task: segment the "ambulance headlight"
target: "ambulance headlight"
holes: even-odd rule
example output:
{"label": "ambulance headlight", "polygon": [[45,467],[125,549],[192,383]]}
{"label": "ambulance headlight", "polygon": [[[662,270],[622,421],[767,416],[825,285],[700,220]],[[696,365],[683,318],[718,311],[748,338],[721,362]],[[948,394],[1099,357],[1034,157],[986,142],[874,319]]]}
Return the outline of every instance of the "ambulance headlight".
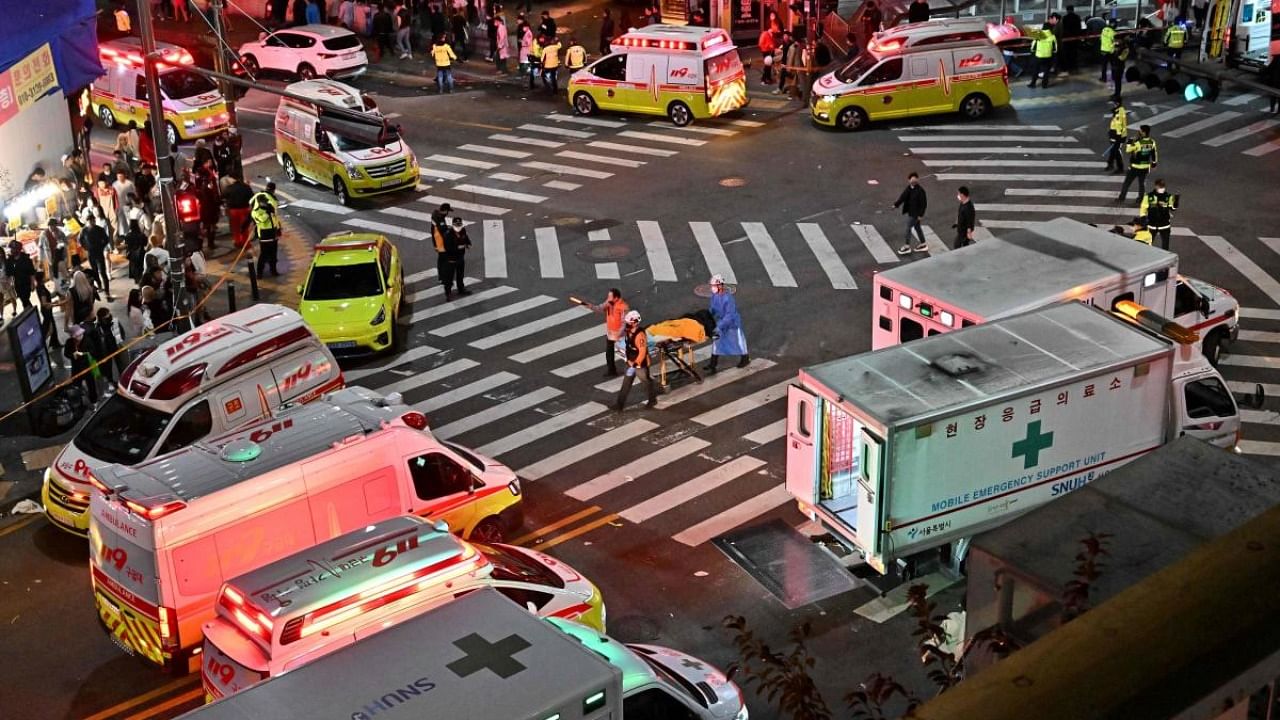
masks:
{"label": "ambulance headlight", "polygon": [[359,179],[360,175],[358,169],[356,165],[352,163],[346,163],[345,166],[346,172],[349,178],[354,179]]}
{"label": "ambulance headlight", "polygon": [[183,124],[185,128],[194,128],[197,124],[195,120],[183,120]]}
{"label": "ambulance headlight", "polygon": [[830,94],[822,96],[821,101],[822,103],[829,104],[833,103],[838,96]]}

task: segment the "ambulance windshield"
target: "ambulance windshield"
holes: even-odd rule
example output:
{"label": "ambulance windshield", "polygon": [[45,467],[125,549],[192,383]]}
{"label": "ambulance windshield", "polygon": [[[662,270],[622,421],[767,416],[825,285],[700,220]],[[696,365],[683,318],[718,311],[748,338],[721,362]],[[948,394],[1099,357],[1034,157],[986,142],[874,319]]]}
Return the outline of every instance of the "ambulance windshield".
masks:
{"label": "ambulance windshield", "polygon": [[217,89],[213,82],[204,76],[183,68],[178,68],[161,74],[159,80],[162,92],[166,98],[180,100],[204,94],[216,92]]}
{"label": "ambulance windshield", "polygon": [[844,83],[851,83],[855,81],[867,72],[879,59],[867,52],[863,52],[845,65],[835,72],[836,79]]}
{"label": "ambulance windshield", "polygon": [[95,458],[105,462],[131,465],[144,461],[171,420],[172,416],[147,407],[125,397],[119,391],[109,397],[75,437],[73,443],[82,451]]}

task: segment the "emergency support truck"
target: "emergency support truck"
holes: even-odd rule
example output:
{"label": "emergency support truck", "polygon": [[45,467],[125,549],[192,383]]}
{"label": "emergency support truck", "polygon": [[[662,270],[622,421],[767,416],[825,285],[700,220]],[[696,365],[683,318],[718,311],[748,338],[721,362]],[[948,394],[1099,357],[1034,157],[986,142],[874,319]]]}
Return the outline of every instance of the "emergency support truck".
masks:
{"label": "emergency support truck", "polygon": [[355,720],[418,720],[424,718],[463,718],[475,720],[621,720],[623,675],[606,657],[488,588],[466,594],[400,625],[392,632],[380,632],[299,668],[181,716],[182,720],[261,720],[267,718],[339,718]]}
{"label": "emergency support truck", "polygon": [[216,617],[203,625],[202,679],[207,701],[240,692],[269,677],[288,672],[374,634],[395,627],[465,593],[490,586],[520,606],[543,617],[562,617],[604,631],[604,606],[598,589],[572,568],[544,554],[507,545],[470,543],[451,534],[445,522],[432,524],[413,516],[401,516],[362,527],[225,582],[216,605]]}
{"label": "emergency support truck", "polygon": [[578,114],[590,115],[601,109],[642,114],[665,115],[677,126],[686,126],[695,119],[715,117],[746,106],[748,102],[745,72],[736,47],[724,29],[659,24],[631,30],[612,41],[610,54],[572,74],[568,86],[569,103]]}
{"label": "emergency support truck", "polygon": [[370,99],[351,86],[330,79],[316,79],[294,83],[286,87],[287,93],[309,99],[305,101],[286,96],[281,97],[274,123],[275,151],[285,175],[291,182],[308,181],[332,190],[341,204],[348,205],[352,199],[416,188],[419,180],[419,168],[416,155],[399,133],[398,127],[387,122]]}
{"label": "emergency support truck", "polygon": [[[1120,306],[1140,324],[1082,303],[1072,301],[909,343],[804,368],[788,393],[786,488],[805,514],[860,554],[880,573],[918,553],[953,542],[952,561],[962,560],[968,537],[1082,486],[1115,468],[1186,434],[1227,449],[1236,446],[1242,417],[1223,379],[1189,342],[1194,337],[1128,302]],[[1160,325],[1183,339],[1181,343],[1145,328]]]}
{"label": "emergency support truck", "polygon": [[273,415],[286,406],[307,403],[343,386],[344,377],[332,354],[295,311],[281,306],[263,303],[232,313],[180,335],[136,357],[120,376],[116,391],[99,404],[46,471],[41,495],[48,519],[58,528],[84,537],[89,528],[90,473],[108,464],[133,465]]}
{"label": "emergency support truck", "polygon": [[427,429],[427,417],[405,405],[396,393],[384,398],[357,386],[232,433],[196,444],[136,466],[111,465],[94,472],[90,528],[92,581],[99,618],[121,646],[156,664],[182,670],[200,647],[202,625],[213,617],[215,598],[224,581],[339,535],[397,515],[412,514],[447,522],[456,533],[479,540],[498,541],[522,523],[521,487],[514,473],[504,466],[458,446],[437,441]]}
{"label": "emergency support truck", "polygon": [[[186,67],[195,64],[190,51],[168,43],[156,42],[157,50],[161,58],[157,65],[165,122],[166,139],[170,144],[212,135],[229,126],[230,118],[224,98],[214,82]],[[140,40],[134,36],[102,42],[99,47],[99,57],[106,72],[93,82],[90,92],[91,106],[105,128],[110,129],[134,121],[140,130],[149,125],[150,109]]]}
{"label": "emergency support truck", "polygon": [[1001,50],[988,38],[985,20],[978,18],[929,20],[875,33],[864,50],[838,69],[820,77],[813,83],[810,101],[812,119],[819,124],[850,130],[862,130],[871,121],[956,112],[968,119],[981,119],[993,108],[1010,104],[1008,74]]}
{"label": "emergency support truck", "polygon": [[1070,300],[1078,300],[1110,310],[1121,300],[1131,300],[1200,334],[1202,354],[1216,367],[1222,351],[1238,335],[1239,303],[1228,291],[1178,273],[1178,255],[1071,219],[1058,218],[1014,230],[961,249],[875,274],[872,320],[872,349],[878,349]]}

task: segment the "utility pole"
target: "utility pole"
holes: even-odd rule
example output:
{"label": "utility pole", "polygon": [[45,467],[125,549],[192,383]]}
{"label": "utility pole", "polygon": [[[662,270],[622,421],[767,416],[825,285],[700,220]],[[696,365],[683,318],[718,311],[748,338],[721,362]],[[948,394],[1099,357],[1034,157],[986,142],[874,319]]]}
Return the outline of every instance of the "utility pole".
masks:
{"label": "utility pole", "polygon": [[[230,75],[225,50],[227,46],[225,41],[223,21],[224,0],[212,0],[212,21],[215,39],[214,70],[222,75]],[[235,103],[235,87],[224,80],[219,80],[219,88],[225,101],[231,127],[238,127]]]}

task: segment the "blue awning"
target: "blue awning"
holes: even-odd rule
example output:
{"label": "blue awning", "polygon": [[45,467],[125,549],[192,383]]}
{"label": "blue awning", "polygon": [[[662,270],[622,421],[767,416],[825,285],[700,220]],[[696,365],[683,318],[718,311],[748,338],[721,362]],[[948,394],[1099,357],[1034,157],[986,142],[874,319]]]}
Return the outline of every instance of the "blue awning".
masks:
{"label": "blue awning", "polygon": [[5,3],[3,20],[0,24],[0,71],[7,69],[46,43],[50,45],[61,90],[65,94],[81,89],[105,72],[98,58],[97,27],[95,0],[25,0],[21,2]]}

